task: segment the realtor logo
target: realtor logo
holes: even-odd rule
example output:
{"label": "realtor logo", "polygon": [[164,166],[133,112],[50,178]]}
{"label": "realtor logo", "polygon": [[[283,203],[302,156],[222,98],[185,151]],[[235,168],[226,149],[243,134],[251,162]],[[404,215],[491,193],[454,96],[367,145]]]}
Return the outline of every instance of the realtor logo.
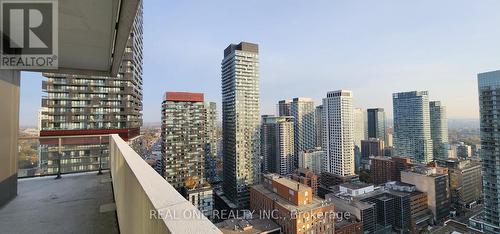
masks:
{"label": "realtor logo", "polygon": [[27,70],[56,69],[58,66],[58,48],[57,44],[58,34],[58,15],[57,0],[26,1],[20,0],[0,0],[0,13],[1,15],[0,30],[2,34],[1,42],[0,61],[0,69],[18,69]]}

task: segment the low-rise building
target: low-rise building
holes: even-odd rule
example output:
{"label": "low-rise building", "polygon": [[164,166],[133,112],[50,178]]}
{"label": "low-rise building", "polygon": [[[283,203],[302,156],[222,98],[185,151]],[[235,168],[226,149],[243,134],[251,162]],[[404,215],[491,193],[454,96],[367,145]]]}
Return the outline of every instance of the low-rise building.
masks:
{"label": "low-rise building", "polygon": [[334,229],[335,216],[333,204],[326,202],[322,199],[317,198],[312,196],[312,190],[310,187],[276,174],[265,174],[263,183],[256,185],[250,186],[250,210],[261,215],[271,219],[277,223],[281,228],[283,233],[332,233]]}
{"label": "low-rise building", "polygon": [[439,163],[448,168],[449,180],[449,184],[451,196],[451,201],[453,206],[458,209],[465,208],[469,208],[474,205],[480,200],[482,199],[482,180],[481,171],[482,169],[480,161],[466,160],[458,158],[456,159],[448,159]]}
{"label": "low-rise building", "polygon": [[[397,196],[402,197],[401,201],[402,207],[407,208],[409,203],[410,224],[409,229],[411,233],[419,233],[427,228],[432,222],[432,213],[428,206],[427,201],[427,193],[418,191],[415,185],[394,181],[391,181],[386,183],[384,188]],[[405,222],[407,220],[402,220]]]}
{"label": "low-rise building", "polygon": [[396,175],[397,171],[395,169],[395,162],[389,157],[382,156],[378,156],[373,158],[372,157],[371,170],[373,182],[373,183],[377,185],[385,183],[389,181],[393,181],[395,180],[397,176]]}
{"label": "low-rise building", "polygon": [[426,192],[428,196],[428,205],[433,214],[435,223],[439,223],[445,221],[449,217],[450,209],[450,199],[448,169],[441,167],[419,166],[415,166],[410,169],[401,172],[401,182],[415,185],[418,191]]}
{"label": "low-rise building", "polygon": [[318,192],[318,196],[325,199],[325,195],[333,192],[333,188],[334,186],[346,183],[353,182],[359,182],[359,176],[357,175],[345,176],[340,176],[332,173],[326,172],[322,172],[320,175],[319,179]]}
{"label": "low-rise building", "polygon": [[229,215],[229,212],[234,212],[238,210],[238,207],[232,202],[228,199],[222,188],[218,187],[214,189],[214,212],[212,220],[215,223],[234,218],[236,218]]}
{"label": "low-rise building", "polygon": [[335,234],[363,234],[363,224],[360,222],[355,219],[357,218],[350,218],[348,219],[344,219],[335,223]]}
{"label": "low-rise building", "polygon": [[229,219],[215,224],[220,231],[225,234],[281,234],[281,228],[275,223],[269,219],[246,219],[242,218],[240,219]]}
{"label": "low-rise building", "polygon": [[317,196],[318,186],[318,176],[311,170],[303,168],[299,168],[291,175],[291,179],[292,179],[308,186],[312,188],[313,194],[313,196]]}
{"label": "low-rise building", "polygon": [[334,193],[330,193],[325,195],[325,200],[334,204],[337,213],[348,213],[356,218],[356,220],[362,223],[362,228],[364,233],[374,233],[377,229],[377,225],[376,208],[375,204],[367,202],[360,201],[359,199],[354,199],[349,196],[342,196]]}
{"label": "low-rise building", "polygon": [[415,186],[398,182],[389,182],[383,187],[375,187],[371,185],[360,183],[348,183],[337,186],[338,188],[336,192],[326,195],[326,199],[335,205],[337,212],[348,212],[356,217],[363,225],[363,231],[366,233],[385,233],[389,232],[408,233],[418,230],[423,230],[432,220],[432,216],[431,212],[427,207],[427,200],[420,198],[427,197],[425,193],[417,191]]}
{"label": "low-rise building", "polygon": [[373,185],[359,182],[360,183],[347,183],[339,185],[338,187],[339,192],[345,195],[352,196],[358,196],[369,193],[373,192],[375,188]]}
{"label": "low-rise building", "polygon": [[213,220],[214,200],[214,195],[212,186],[208,182],[201,180],[196,182],[194,178],[192,181],[186,181],[185,188],[184,186],[183,192],[187,200],[188,200],[206,216],[209,220]]}
{"label": "low-rise building", "polygon": [[400,181],[400,175],[402,170],[405,170],[411,167],[411,159],[406,157],[373,157],[371,160],[371,170],[373,178],[373,183],[377,185],[385,183],[389,181]]}
{"label": "low-rise building", "polygon": [[329,187],[345,183],[352,182],[357,182],[359,181],[359,177],[358,175],[344,176],[340,176],[332,173],[326,172],[322,172],[320,175],[319,180],[320,184],[324,186],[325,187]]}

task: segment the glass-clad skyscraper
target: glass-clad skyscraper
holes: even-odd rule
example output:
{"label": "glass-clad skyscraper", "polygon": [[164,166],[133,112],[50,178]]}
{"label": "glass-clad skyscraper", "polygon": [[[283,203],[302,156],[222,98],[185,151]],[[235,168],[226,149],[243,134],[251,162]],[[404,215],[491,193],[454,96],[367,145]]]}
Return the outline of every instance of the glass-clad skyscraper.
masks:
{"label": "glass-clad skyscraper", "polygon": [[484,214],[483,219],[484,223],[483,230],[487,233],[500,233],[500,144],[500,134],[498,133],[500,126],[500,70],[478,74],[480,117],[480,125],[481,147],[480,156],[482,161],[483,177]]}
{"label": "glass-clad skyscraper", "polygon": [[368,138],[377,138],[384,141],[385,144],[386,142],[385,138],[386,132],[386,119],[385,112],[383,108],[372,108],[367,110],[368,120]]}
{"label": "glass-clad skyscraper", "polygon": [[228,199],[237,207],[244,208],[249,206],[249,193],[248,186],[258,182],[259,181],[260,161],[260,133],[259,124],[260,120],[259,97],[259,65],[258,61],[259,57],[258,45],[246,42],[240,42],[242,43],[229,45],[224,51],[224,57],[222,61],[222,106],[223,140],[223,190]]}
{"label": "glass-clad skyscraper", "polygon": [[448,159],[448,146],[449,148],[448,139],[448,131],[446,111],[446,106],[442,105],[440,101],[431,101],[429,104],[431,131],[431,137],[433,144],[433,155],[434,159]]}
{"label": "glass-clad skyscraper", "polygon": [[393,93],[394,137],[394,144],[397,157],[398,156],[410,156],[415,162],[426,163],[432,161],[432,145],[430,125],[429,103],[428,92],[426,91],[414,91],[410,92]]}
{"label": "glass-clad skyscraper", "polygon": [[261,149],[263,172],[266,173],[277,173],[285,176],[293,173],[295,169],[294,162],[294,118],[291,116],[284,116],[262,115],[261,132]]}
{"label": "glass-clad skyscraper", "polygon": [[360,148],[361,148],[361,141],[366,139],[368,138],[367,125],[367,113],[365,109],[359,108],[354,108],[353,111],[353,116],[354,136],[354,145]]}
{"label": "glass-clad skyscraper", "polygon": [[299,97],[293,99],[290,106],[290,113],[294,118],[294,141],[295,147],[294,160],[293,167],[296,168],[298,167],[298,159],[299,153],[305,150],[314,149],[316,146],[315,114],[315,108],[314,101],[309,98]]}

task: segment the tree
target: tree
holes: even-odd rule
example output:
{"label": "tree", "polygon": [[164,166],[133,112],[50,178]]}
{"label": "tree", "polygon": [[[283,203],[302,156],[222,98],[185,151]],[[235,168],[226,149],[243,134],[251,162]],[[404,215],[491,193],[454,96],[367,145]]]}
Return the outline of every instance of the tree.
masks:
{"label": "tree", "polygon": [[364,169],[359,172],[359,178],[361,182],[368,183],[372,183],[373,181],[372,174],[370,170],[369,170]]}

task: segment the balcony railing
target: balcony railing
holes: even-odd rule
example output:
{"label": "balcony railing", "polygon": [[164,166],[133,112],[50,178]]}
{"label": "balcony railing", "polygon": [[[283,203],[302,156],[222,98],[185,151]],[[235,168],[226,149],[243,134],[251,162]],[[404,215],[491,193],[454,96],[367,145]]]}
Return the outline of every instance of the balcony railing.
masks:
{"label": "balcony railing", "polygon": [[[116,135],[96,135],[53,137],[19,137],[19,177],[27,177],[53,175],[62,175],[62,182],[83,174],[77,172],[88,171],[98,171],[108,169],[111,173],[112,186],[119,231],[126,234],[131,233],[223,233],[206,218],[201,212],[182,196],[129,146],[122,138]],[[63,183],[59,187],[55,187],[53,191],[65,190]],[[77,173],[65,179],[65,174]],[[75,194],[75,198],[81,195]]]}
{"label": "balcony railing", "polygon": [[188,201],[183,197],[164,179],[157,173],[124,141],[117,135],[111,135],[110,145],[111,165],[111,171],[115,201],[117,209],[117,214],[120,231],[122,233],[222,233],[197,209]]}
{"label": "balcony railing", "polygon": [[109,169],[109,135],[76,135],[78,136],[42,137],[19,137],[18,172],[18,178],[38,176],[55,175],[91,171],[99,171],[105,169]]}

